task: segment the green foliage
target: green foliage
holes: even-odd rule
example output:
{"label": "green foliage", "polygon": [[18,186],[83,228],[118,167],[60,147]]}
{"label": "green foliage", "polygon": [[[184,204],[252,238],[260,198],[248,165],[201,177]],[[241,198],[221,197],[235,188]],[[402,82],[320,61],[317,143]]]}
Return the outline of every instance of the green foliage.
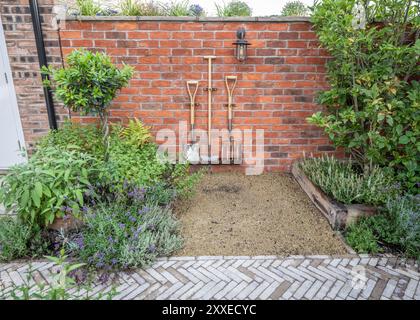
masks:
{"label": "green foliage", "polygon": [[5,296],[0,295],[0,299],[27,300],[101,300],[103,299],[110,300],[118,293],[114,288],[105,294],[100,293],[91,295],[92,289],[90,283],[82,286],[78,286],[70,274],[84,266],[84,264],[77,264],[68,262],[68,256],[64,255],[64,250],[61,250],[59,257],[54,257],[46,256],[47,259],[54,263],[54,266],[59,267],[59,273],[51,275],[52,281],[48,283],[38,282],[34,282],[34,272],[31,265],[22,285],[13,284],[12,290]]}
{"label": "green foliage", "polygon": [[126,16],[161,16],[165,15],[165,14],[161,6],[157,4],[153,1],[147,1],[129,0],[125,0],[121,2],[120,7],[121,15]]}
{"label": "green foliage", "polygon": [[[131,121],[129,127],[115,126],[110,137],[109,158],[104,162],[102,150],[100,130],[92,125],[81,126],[76,124],[66,123],[60,130],[52,131],[39,142],[37,150],[28,163],[13,167],[10,172],[1,182],[0,201],[8,208],[16,211],[20,219],[18,223],[4,227],[0,223],[0,242],[4,249],[4,260],[29,255],[44,253],[47,248],[41,237],[41,229],[58,217],[64,217],[70,214],[83,220],[88,224],[78,238],[65,242],[69,250],[89,264],[101,269],[101,260],[98,251],[113,248],[118,251],[107,251],[107,268],[125,268],[146,265],[160,254],[166,255],[180,247],[182,242],[176,231],[177,224],[168,208],[175,198],[188,196],[200,176],[199,174],[189,175],[189,166],[182,164],[173,164],[161,160],[157,155],[157,146],[149,141],[151,133],[138,121]],[[21,241],[4,242],[1,237],[3,233],[7,238],[9,233],[13,233]],[[115,246],[110,246],[108,242],[110,236],[119,239]],[[29,232],[24,226],[31,223],[38,232]],[[2,232],[6,227],[13,231]],[[30,235],[31,240],[25,242]],[[121,224],[127,227],[121,228]]]}
{"label": "green foliage", "polygon": [[420,67],[418,63],[420,55],[420,19],[418,2],[406,0],[400,1],[379,0],[375,1],[362,1],[366,14],[356,18],[354,11],[355,0],[325,0],[316,4],[312,19],[321,43],[333,58],[329,62],[327,67],[330,89],[319,95],[319,102],[327,107],[327,112],[320,112],[310,117],[308,121],[323,128],[335,145],[343,148],[350,153],[359,164],[367,170],[376,165],[393,167],[399,178],[411,192],[418,193],[417,183],[420,179],[420,168],[418,160],[420,149],[419,135],[420,111],[420,84],[412,80],[420,75]]}
{"label": "green foliage", "polygon": [[153,144],[146,144],[140,150],[137,145],[125,143],[114,135],[111,138],[109,159],[106,170],[109,172],[109,180],[119,185],[126,181],[142,186],[149,186],[161,180],[168,167],[156,157],[157,146]]}
{"label": "green foliage", "polygon": [[172,171],[171,178],[171,182],[175,189],[177,196],[181,198],[187,198],[191,196],[194,192],[194,188],[199,182],[203,175],[204,171],[199,171],[190,175],[189,170],[189,164],[178,164],[173,166]]}
{"label": "green foliage", "polygon": [[52,147],[64,150],[78,150],[89,154],[99,159],[102,159],[104,154],[104,147],[102,143],[101,131],[97,126],[91,125],[83,125],[74,123],[67,121],[57,130],[52,130],[38,142],[37,149],[42,151],[47,148]]}
{"label": "green foliage", "polygon": [[227,4],[223,3],[222,5],[216,4],[215,3],[217,14],[220,17],[224,17],[245,16],[251,16],[252,14],[252,10],[246,3],[242,1],[238,1],[234,0],[235,1],[231,1]]}
{"label": "green foliage", "polygon": [[6,216],[8,217],[0,217],[0,262],[7,262],[16,259],[26,257],[38,257],[43,255],[47,251],[48,243],[41,237],[41,231],[38,227],[23,223],[23,222],[15,217]]}
{"label": "green foliage", "polygon": [[76,0],[76,4],[77,10],[79,15],[86,16],[95,16],[102,13],[103,11],[100,5],[94,0]]}
{"label": "green foliage", "polygon": [[5,262],[18,258],[23,257],[28,255],[28,243],[32,235],[32,231],[30,225],[25,225],[21,223],[14,218],[10,217],[2,217],[0,220],[0,261]]}
{"label": "green foliage", "polygon": [[130,119],[128,124],[125,128],[120,125],[117,125],[113,128],[117,133],[119,137],[124,141],[139,148],[148,143],[149,143],[152,137],[150,133],[150,128],[145,126],[141,121],[136,118],[134,120]]}
{"label": "green foliage", "polygon": [[140,16],[142,15],[142,11],[141,4],[138,0],[123,0],[120,4],[119,8],[120,6],[121,15],[126,16]]}
{"label": "green foliage", "polygon": [[366,219],[360,219],[357,224],[350,225],[346,231],[346,240],[351,247],[358,253],[372,253],[372,254],[380,252],[381,250],[378,244],[378,240],[369,226]]}
{"label": "green foliage", "polygon": [[345,204],[358,203],[377,205],[384,205],[389,198],[395,197],[399,192],[400,185],[394,183],[395,178],[390,170],[377,167],[373,167],[369,173],[362,173],[357,169],[357,165],[347,162],[342,162],[332,157],[325,156],[321,158],[304,159],[300,164],[301,168],[311,181],[321,188],[324,192],[338,201]]}
{"label": "green foliage", "polygon": [[163,9],[164,15],[169,16],[190,16],[191,14],[189,2],[188,0],[179,0],[177,1],[172,1],[168,3],[162,5]]}
{"label": "green foliage", "polygon": [[28,163],[15,166],[11,168],[9,173],[2,179],[0,187],[0,203],[4,204],[6,208],[15,210],[21,220],[43,226],[52,223],[56,217],[63,217],[66,212],[70,211],[73,215],[78,216],[84,203],[83,196],[93,182],[100,174],[99,164],[96,159],[89,155],[75,150],[62,150],[52,147],[47,147],[40,150],[29,159]]}
{"label": "green foliage", "polygon": [[[362,230],[367,234],[373,235],[372,239],[374,238],[378,245],[389,247],[393,251],[403,252],[408,257],[420,260],[420,198],[406,194],[406,196],[390,199],[387,203],[382,213],[371,217],[361,219],[353,226],[347,232],[346,238],[350,245],[355,248],[364,247],[364,242],[357,236]],[[366,250],[366,252],[377,252],[377,250],[373,251]]]}
{"label": "green foliage", "polygon": [[118,202],[107,203],[101,204],[92,210],[86,217],[87,227],[82,234],[82,240],[78,240],[72,247],[77,249],[77,253],[82,260],[98,269],[130,268],[143,267],[149,264],[159,255],[168,255],[182,246],[182,240],[176,233],[178,226],[169,209],[155,206],[150,207],[144,206],[143,201],[137,201],[128,206]]}
{"label": "green foliage", "polygon": [[308,8],[300,1],[288,1],[284,6],[281,12],[282,17],[283,16],[307,16],[309,12]]}
{"label": "green foliage", "polygon": [[370,218],[370,227],[373,231],[384,244],[399,248],[408,256],[420,259],[420,198],[408,195],[407,196],[390,200],[389,200],[383,213],[383,214]]}
{"label": "green foliage", "polygon": [[111,62],[111,58],[103,52],[93,52],[83,49],[79,50],[75,50],[67,56],[66,63],[67,66],[63,68],[45,70],[43,71],[51,74],[56,96],[58,100],[62,101],[65,105],[73,111],[78,112],[84,115],[89,114],[98,115],[103,118],[106,109],[114,98],[119,90],[127,85],[133,74],[133,68],[123,64],[123,68],[119,69]]}

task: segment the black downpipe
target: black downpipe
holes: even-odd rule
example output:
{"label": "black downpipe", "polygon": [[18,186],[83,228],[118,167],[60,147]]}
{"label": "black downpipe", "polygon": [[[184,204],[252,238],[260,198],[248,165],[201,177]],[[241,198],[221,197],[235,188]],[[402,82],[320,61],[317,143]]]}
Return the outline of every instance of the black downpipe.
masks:
{"label": "black downpipe", "polygon": [[[40,68],[44,66],[48,67],[47,59],[46,55],[40,16],[39,11],[38,0],[29,0],[30,9],[32,20],[37,49],[38,57]],[[48,117],[50,129],[57,129],[57,124],[54,106],[52,94],[51,89],[44,86],[43,88],[47,110]],[[42,80],[49,79],[49,76],[45,74],[41,74]]]}

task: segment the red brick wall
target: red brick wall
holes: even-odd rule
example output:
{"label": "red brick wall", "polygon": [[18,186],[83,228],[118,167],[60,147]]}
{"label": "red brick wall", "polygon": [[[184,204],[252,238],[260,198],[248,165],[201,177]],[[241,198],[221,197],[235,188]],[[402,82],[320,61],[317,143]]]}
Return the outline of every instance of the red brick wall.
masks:
{"label": "red brick wall", "polygon": [[[313,101],[317,91],[326,87],[325,72],[326,52],[321,49],[309,22],[238,22],[122,21],[67,21],[65,30],[61,32],[64,55],[76,48],[84,47],[96,50],[104,50],[118,62],[124,62],[135,67],[135,75],[128,88],[123,90],[112,107],[112,117],[116,120],[137,117],[147,124],[152,126],[154,131],[163,128],[177,129],[179,120],[189,120],[189,102],[186,87],[186,80],[199,80],[200,87],[198,92],[197,127],[207,129],[207,94],[203,89],[207,84],[207,62],[203,59],[203,55],[216,55],[213,86],[217,88],[213,100],[213,128],[227,128],[227,112],[224,106],[228,101],[223,77],[227,75],[238,75],[238,82],[234,100],[237,106],[234,112],[234,129],[265,129],[265,170],[289,170],[293,160],[302,157],[304,152],[317,154],[334,150],[320,130],[308,124],[305,119],[321,108]],[[247,30],[246,38],[252,44],[248,51],[249,57],[243,65],[235,59],[233,42],[236,38],[236,30],[242,26]]]}
{"label": "red brick wall", "polygon": [[[167,17],[165,21],[153,19],[138,21],[133,18],[121,18],[117,21],[110,18],[86,18],[81,21],[65,21],[61,33],[64,56],[76,48],[84,47],[95,50],[104,50],[119,63],[124,62],[134,66],[136,71],[129,87],[122,91],[112,107],[112,120],[117,121],[137,117],[157,131],[163,128],[171,128],[177,130],[179,121],[189,119],[189,102],[186,87],[186,80],[199,80],[200,84],[197,99],[197,128],[207,129],[207,93],[203,90],[207,85],[207,65],[203,55],[216,55],[213,86],[217,88],[213,100],[213,128],[227,128],[227,95],[223,79],[227,75],[238,75],[238,81],[234,101],[237,106],[234,112],[234,129],[265,129],[265,170],[289,170],[293,160],[302,157],[303,153],[317,155],[334,150],[320,130],[307,124],[305,118],[321,108],[313,102],[317,91],[326,87],[325,70],[326,52],[321,49],[308,21],[299,21],[246,18],[242,21],[213,19],[199,21]],[[0,1],[0,10],[27,147],[31,149],[38,138],[48,132],[48,123],[28,2],[24,0]],[[57,30],[51,27],[53,0],[39,0],[43,24],[44,38],[49,64],[60,65],[61,59]],[[251,43],[248,60],[241,64],[234,57],[234,48],[232,44],[236,39],[236,30],[241,26],[247,29],[247,38]],[[56,111],[59,123],[66,117],[67,111],[56,101]],[[74,117],[80,121],[94,121],[88,117]]]}
{"label": "red brick wall", "polygon": [[[16,95],[25,138],[26,146],[30,151],[33,147],[37,139],[47,133],[49,129],[48,121],[37,53],[28,0],[0,0],[0,9],[1,21],[3,26]],[[57,65],[61,64],[61,56],[59,48],[58,35],[57,30],[52,29],[52,6],[55,0],[39,0],[40,10],[43,22],[44,40],[49,64]],[[65,110],[57,106],[56,111],[59,120],[63,118],[66,113]]]}

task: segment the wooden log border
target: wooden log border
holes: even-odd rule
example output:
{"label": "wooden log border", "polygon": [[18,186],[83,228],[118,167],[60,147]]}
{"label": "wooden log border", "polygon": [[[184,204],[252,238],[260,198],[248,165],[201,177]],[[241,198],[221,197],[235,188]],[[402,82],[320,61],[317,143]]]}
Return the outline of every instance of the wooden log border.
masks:
{"label": "wooden log border", "polygon": [[341,230],[346,228],[350,224],[356,222],[359,217],[364,216],[371,216],[376,214],[377,210],[375,207],[362,204],[356,204],[346,205],[338,202],[328,196],[308,178],[300,167],[300,161],[295,161],[292,166],[292,174],[296,180],[314,204],[326,218],[334,230]]}

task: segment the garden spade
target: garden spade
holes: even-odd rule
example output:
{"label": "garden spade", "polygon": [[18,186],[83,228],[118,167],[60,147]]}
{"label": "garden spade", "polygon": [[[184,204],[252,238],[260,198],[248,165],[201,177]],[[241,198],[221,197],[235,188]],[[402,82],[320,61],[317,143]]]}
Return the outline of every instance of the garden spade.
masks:
{"label": "garden spade", "polygon": [[190,101],[190,115],[191,137],[191,144],[187,144],[184,149],[184,154],[187,161],[191,163],[196,164],[200,161],[199,146],[196,142],[194,133],[195,125],[195,105],[196,107],[195,99],[198,88],[198,81],[187,81],[187,90],[189,95]]}
{"label": "garden spade", "polygon": [[211,153],[211,140],[212,118],[212,92],[217,90],[216,89],[212,87],[212,63],[216,56],[205,56],[204,59],[208,60],[208,87],[204,89],[208,91],[208,155],[202,156],[201,155],[201,159],[202,163],[218,163],[219,159],[219,156],[212,156]]}
{"label": "garden spade", "polygon": [[223,161],[232,164],[242,164],[242,147],[241,143],[235,140],[232,134],[233,126],[233,109],[235,106],[233,103],[233,95],[237,82],[237,76],[225,76],[225,83],[228,95],[228,102],[227,106],[228,110],[228,122],[229,140],[229,144],[227,148],[225,147],[222,148],[222,157]]}

